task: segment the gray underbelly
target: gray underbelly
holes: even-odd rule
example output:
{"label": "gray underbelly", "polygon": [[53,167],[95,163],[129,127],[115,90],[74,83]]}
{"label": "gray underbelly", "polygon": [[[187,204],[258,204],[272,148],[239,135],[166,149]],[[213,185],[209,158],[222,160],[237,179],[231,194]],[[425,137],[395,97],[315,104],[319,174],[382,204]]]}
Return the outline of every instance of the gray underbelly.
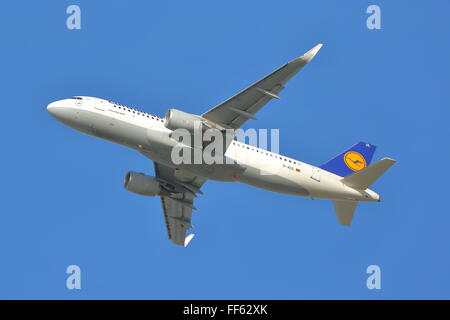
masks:
{"label": "gray underbelly", "polygon": [[247,184],[263,189],[270,191],[275,192],[292,195],[303,196],[309,196],[309,191],[290,180],[275,174],[268,174],[263,172],[262,173],[260,169],[252,167],[247,167],[245,171],[239,176],[238,181]]}

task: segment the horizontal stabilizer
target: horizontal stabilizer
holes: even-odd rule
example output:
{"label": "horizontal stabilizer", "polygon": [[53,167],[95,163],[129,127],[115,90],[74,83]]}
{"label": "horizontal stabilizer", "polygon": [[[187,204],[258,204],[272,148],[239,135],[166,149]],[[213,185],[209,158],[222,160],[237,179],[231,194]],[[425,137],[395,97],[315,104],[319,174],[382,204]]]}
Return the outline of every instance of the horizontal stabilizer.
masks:
{"label": "horizontal stabilizer", "polygon": [[307,52],[301,57],[299,58],[302,58],[306,60],[308,62],[310,62],[322,47],[324,45],[322,44],[318,44]]}
{"label": "horizontal stabilizer", "polygon": [[356,201],[336,200],[334,200],[333,203],[336,213],[336,215],[340,224],[346,226],[350,226],[354,213],[357,203]]}
{"label": "horizontal stabilizer", "polygon": [[343,178],[342,181],[345,184],[350,187],[361,190],[365,190],[396,162],[396,160],[389,158],[383,158],[383,159],[364,168]]}
{"label": "horizontal stabilizer", "polygon": [[194,238],[195,234],[188,234],[190,235],[186,236],[184,243],[184,247],[188,247],[187,246],[193,238]]}

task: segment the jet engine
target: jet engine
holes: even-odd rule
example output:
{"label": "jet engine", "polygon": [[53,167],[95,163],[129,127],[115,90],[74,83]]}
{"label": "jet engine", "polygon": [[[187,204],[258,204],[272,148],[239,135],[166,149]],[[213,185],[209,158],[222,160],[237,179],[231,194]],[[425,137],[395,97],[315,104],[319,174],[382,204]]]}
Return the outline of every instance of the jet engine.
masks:
{"label": "jet engine", "polygon": [[156,178],[152,176],[148,176],[142,173],[139,173],[131,171],[126,174],[124,184],[125,189],[129,191],[140,195],[149,196],[156,196],[161,194],[161,187],[160,183],[156,179]]}
{"label": "jet engine", "polygon": [[194,133],[194,129],[199,129],[204,130],[203,119],[202,117],[192,114],[186,113],[182,111],[175,109],[169,109],[166,113],[165,117],[165,121],[164,123],[167,128],[171,130],[182,129],[187,129],[190,133]]}

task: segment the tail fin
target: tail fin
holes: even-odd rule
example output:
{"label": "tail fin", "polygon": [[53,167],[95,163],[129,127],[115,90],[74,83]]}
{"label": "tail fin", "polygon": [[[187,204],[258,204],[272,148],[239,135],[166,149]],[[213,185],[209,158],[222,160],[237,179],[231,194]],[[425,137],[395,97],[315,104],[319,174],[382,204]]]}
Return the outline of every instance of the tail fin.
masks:
{"label": "tail fin", "polygon": [[397,161],[390,158],[384,158],[379,161],[362,169],[359,171],[345,177],[342,180],[343,183],[353,188],[361,190],[365,190],[383,174],[387,170]]}
{"label": "tail fin", "polygon": [[338,200],[334,200],[333,203],[336,213],[336,215],[340,224],[346,226],[350,226],[353,216],[357,203],[356,201]]}
{"label": "tail fin", "polygon": [[376,146],[363,142],[359,142],[326,163],[321,166],[320,168],[336,174],[340,176],[346,176],[350,174],[358,171],[368,166],[371,161],[376,148]]}
{"label": "tail fin", "polygon": [[[350,187],[361,190],[365,190],[374,182],[396,162],[396,160],[388,158],[383,158],[381,160],[363,168],[359,171],[353,173],[344,177],[341,181]],[[333,203],[339,223],[345,226],[349,226],[352,220],[357,203],[357,201],[343,200],[334,200]]]}

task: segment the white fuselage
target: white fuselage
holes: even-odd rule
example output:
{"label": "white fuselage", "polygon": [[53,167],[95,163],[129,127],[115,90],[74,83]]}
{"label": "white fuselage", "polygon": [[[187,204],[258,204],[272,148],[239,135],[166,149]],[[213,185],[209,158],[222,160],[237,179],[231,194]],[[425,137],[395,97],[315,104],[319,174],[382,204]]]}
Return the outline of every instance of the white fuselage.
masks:
{"label": "white fuselage", "polygon": [[379,195],[368,189],[363,191],[354,189],[347,186],[341,181],[342,177],[314,166],[234,140],[226,151],[225,156],[235,161],[239,165],[223,164],[183,164],[175,166],[171,159],[171,152],[177,143],[169,136],[172,131],[164,126],[164,119],[143,112],[101,99],[90,97],[81,97],[61,100],[51,103],[47,108],[52,115],[65,124],[80,131],[141,151],[154,160],[171,167],[178,167],[191,173],[209,179],[219,181],[237,181],[274,192],[313,198],[364,201],[379,201]]}

